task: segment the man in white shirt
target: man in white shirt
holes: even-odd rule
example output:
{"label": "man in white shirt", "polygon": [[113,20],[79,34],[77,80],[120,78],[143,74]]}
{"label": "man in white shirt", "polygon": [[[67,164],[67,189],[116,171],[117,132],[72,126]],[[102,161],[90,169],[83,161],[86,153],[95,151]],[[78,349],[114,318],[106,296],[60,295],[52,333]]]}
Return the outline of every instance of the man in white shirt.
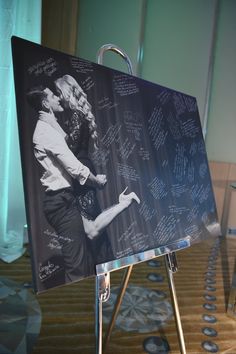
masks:
{"label": "man in white shirt", "polygon": [[[39,87],[30,91],[27,95],[28,100],[31,105],[39,114],[39,116],[33,136],[34,152],[36,158],[45,171],[40,180],[42,184],[45,188],[46,194],[44,202],[44,213],[49,223],[56,231],[60,244],[61,250],[64,260],[66,281],[70,281],[77,280],[82,277],[94,274],[94,262],[91,254],[89,250],[89,240],[85,234],[82,219],[75,200],[72,189],[72,178],[77,179],[81,185],[87,183],[101,189],[106,183],[106,175],[93,175],[90,170],[77,159],[68,147],[65,140],[66,134],[58,123],[54,113],[62,112],[63,108],[60,103],[60,100],[49,88]],[[49,113],[46,118],[40,120],[40,111],[45,111]]]}

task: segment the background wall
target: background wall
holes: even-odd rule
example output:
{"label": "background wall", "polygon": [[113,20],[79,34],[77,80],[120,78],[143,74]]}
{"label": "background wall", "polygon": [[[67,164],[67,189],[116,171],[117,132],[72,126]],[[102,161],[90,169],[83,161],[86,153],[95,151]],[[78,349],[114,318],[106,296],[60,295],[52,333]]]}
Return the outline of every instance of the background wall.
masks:
{"label": "background wall", "polygon": [[[79,2],[78,35],[77,54],[86,59],[96,62],[96,54],[99,48],[103,45],[109,43],[115,44],[122,48],[129,56],[132,62],[134,71],[136,73],[138,69],[138,64],[140,60],[139,56],[140,50],[140,44],[143,29],[142,25],[145,18],[146,1],[138,0],[118,0],[120,1],[112,0],[111,1],[103,0],[96,1],[90,0],[86,1],[83,0]],[[110,52],[105,54],[104,59],[104,65],[123,71],[128,71],[124,63],[117,54]]]}
{"label": "background wall", "polygon": [[207,147],[209,158],[213,160],[228,162],[236,162],[236,40],[235,42],[236,34],[236,0],[220,0],[220,6],[215,56],[214,67],[214,72],[209,119],[207,135]]}
{"label": "background wall", "polygon": [[[91,0],[80,0],[79,4],[78,31],[77,47],[76,54],[88,60],[96,61],[96,52],[104,43],[115,43],[126,51],[134,65],[135,72],[142,78],[161,84],[197,97],[202,124],[204,124],[208,87],[208,83],[210,90],[210,104],[206,140],[209,160],[236,162],[236,70],[235,66],[236,58],[236,23],[235,19],[236,9],[236,0],[132,0],[128,2],[124,0],[100,0],[95,2]],[[127,71],[120,58],[114,58],[115,54],[105,54],[104,65]],[[212,81],[208,80],[213,57],[213,64]],[[216,40],[214,46],[214,26],[216,26]]]}
{"label": "background wall", "polygon": [[42,45],[54,49],[62,51],[69,54],[75,54],[75,47],[77,35],[78,17],[78,0],[42,0]]}
{"label": "background wall", "polygon": [[164,0],[154,1],[148,1],[148,9],[146,19],[146,27],[144,43],[144,51],[142,77],[156,82],[160,84],[197,97],[201,120],[203,121],[205,100],[206,96],[208,72],[209,71],[211,44],[213,31],[215,4],[217,3],[213,0],[184,0],[178,1]]}

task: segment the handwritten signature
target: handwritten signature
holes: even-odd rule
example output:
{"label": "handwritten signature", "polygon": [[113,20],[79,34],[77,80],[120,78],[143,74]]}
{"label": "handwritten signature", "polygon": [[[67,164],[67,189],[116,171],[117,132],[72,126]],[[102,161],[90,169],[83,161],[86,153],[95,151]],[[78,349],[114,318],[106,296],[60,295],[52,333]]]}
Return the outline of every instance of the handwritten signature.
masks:
{"label": "handwritten signature", "polygon": [[60,266],[53,263],[49,261],[44,266],[41,262],[39,265],[39,276],[40,280],[44,281],[45,280],[51,276],[53,274],[60,269]]}

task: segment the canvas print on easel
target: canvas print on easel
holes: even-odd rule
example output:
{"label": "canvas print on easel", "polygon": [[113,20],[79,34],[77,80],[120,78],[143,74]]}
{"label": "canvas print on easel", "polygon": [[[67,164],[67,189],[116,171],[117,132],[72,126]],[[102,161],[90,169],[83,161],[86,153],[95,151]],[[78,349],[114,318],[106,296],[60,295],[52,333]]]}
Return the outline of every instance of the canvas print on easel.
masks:
{"label": "canvas print on easel", "polygon": [[96,265],[162,246],[187,237],[194,243],[217,234],[219,230],[206,153],[201,131],[196,99],[190,96],[78,58],[71,56],[13,37],[13,56],[19,131],[27,214],[35,288],[38,293],[53,287],[73,282],[95,274]]}

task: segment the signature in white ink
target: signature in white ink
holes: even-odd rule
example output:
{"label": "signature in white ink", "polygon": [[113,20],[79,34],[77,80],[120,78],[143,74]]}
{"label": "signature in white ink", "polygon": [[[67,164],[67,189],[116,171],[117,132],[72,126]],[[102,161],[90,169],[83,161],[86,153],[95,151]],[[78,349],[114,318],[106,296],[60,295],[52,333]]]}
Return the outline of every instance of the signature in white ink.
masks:
{"label": "signature in white ink", "polygon": [[54,232],[48,230],[48,229],[44,231],[44,235],[46,235],[52,238],[52,243],[57,242],[56,239],[59,241],[63,242],[67,242],[69,243],[74,241],[70,238],[71,237],[59,235]]}
{"label": "signature in white ink", "polygon": [[44,281],[45,280],[50,277],[51,277],[51,275],[58,271],[60,268],[60,266],[53,263],[49,261],[44,266],[41,262],[39,265],[39,276],[40,280]]}

